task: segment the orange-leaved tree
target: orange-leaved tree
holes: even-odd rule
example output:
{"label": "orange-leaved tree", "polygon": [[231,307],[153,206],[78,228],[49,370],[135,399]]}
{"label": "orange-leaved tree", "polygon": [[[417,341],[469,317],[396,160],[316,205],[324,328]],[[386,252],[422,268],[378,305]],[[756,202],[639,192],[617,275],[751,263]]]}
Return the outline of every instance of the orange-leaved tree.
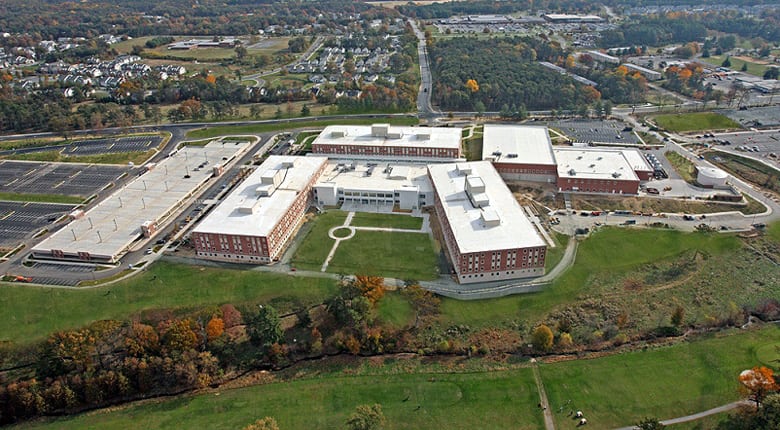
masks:
{"label": "orange-leaved tree", "polygon": [[479,90],[479,85],[475,79],[468,79],[465,84],[466,88],[468,88],[471,92],[475,92]]}
{"label": "orange-leaved tree", "polygon": [[772,369],[762,366],[758,366],[751,369],[745,370],[739,374],[739,381],[741,384],[741,390],[747,394],[749,399],[755,402],[758,409],[766,395],[780,389],[774,377]]}
{"label": "orange-leaved tree", "polygon": [[374,305],[385,295],[384,278],[375,276],[371,276],[357,275],[355,284],[360,291],[360,294],[365,297]]}
{"label": "orange-leaved tree", "polygon": [[213,340],[219,337],[224,333],[224,329],[225,325],[223,320],[221,318],[214,316],[209,321],[206,327],[206,331],[207,337],[209,341]]}

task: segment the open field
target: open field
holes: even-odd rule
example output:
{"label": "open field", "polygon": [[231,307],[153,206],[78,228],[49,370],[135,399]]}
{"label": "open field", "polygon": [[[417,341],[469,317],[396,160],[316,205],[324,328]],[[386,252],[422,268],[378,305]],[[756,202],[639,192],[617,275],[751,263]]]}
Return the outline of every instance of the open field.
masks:
{"label": "open field", "polygon": [[548,247],[545,260],[545,270],[548,271],[555,267],[559,263],[563,256],[566,248],[571,237],[557,232],[550,232],[556,244],[556,248],[550,248]]}
{"label": "open field", "polygon": [[696,184],[696,173],[694,163],[676,152],[672,151],[667,151],[664,155],[678,174],[679,174],[682,179],[691,184]]}
{"label": "open field", "polygon": [[358,405],[380,403],[387,422],[383,429],[416,429],[429,428],[466,429],[483,428],[488,421],[491,428],[506,428],[529,430],[543,428],[542,415],[536,406],[538,397],[530,368],[503,372],[440,374],[423,373],[349,376],[345,373],[335,372],[308,379],[280,382],[175,399],[129,407],[113,413],[97,413],[52,421],[50,425],[28,424],[17,428],[42,428],[75,429],[90,428],[113,429],[177,429],[182,428],[239,429],[265,416],[275,417],[281,429],[329,429],[344,428],[344,422]]}
{"label": "open field", "polygon": [[[596,359],[573,361],[540,366],[550,404],[559,428],[574,428],[573,420],[565,415],[571,410],[582,410],[591,425],[597,428],[613,428],[632,424],[647,416],[654,416],[660,419],[672,418],[702,411],[739,399],[737,376],[743,370],[759,364],[754,351],[763,344],[780,340],[780,329],[776,326],[770,326],[762,330],[711,335],[704,340],[644,351],[633,352]],[[571,399],[571,406],[567,406],[563,413],[557,413],[559,406],[564,404]]]}
{"label": "open field", "polygon": [[330,279],[294,277],[263,272],[208,268],[160,262],[154,264],[141,274],[117,284],[88,290],[69,290],[26,286],[4,285],[0,291],[0,304],[6,311],[0,325],[1,340],[23,343],[40,339],[56,331],[82,326],[96,320],[107,319],[128,319],[132,314],[154,309],[183,309],[208,305],[266,303],[273,303],[282,313],[306,304],[320,303],[336,291],[336,282]]}
{"label": "open field", "polygon": [[420,230],[422,226],[423,218],[411,216],[380,213],[356,212],[352,220],[350,225],[358,227],[376,227],[401,229]]}
{"label": "open field", "polygon": [[[350,365],[299,372],[312,375],[289,381],[278,381],[244,388],[225,390],[133,405],[127,407],[15,426],[21,429],[50,428],[65,429],[97,428],[106,429],[166,429],[193,427],[236,429],[264,416],[273,416],[282,428],[339,428],[357,405],[380,403],[387,420],[386,429],[446,428],[451,429],[485,428],[487,422],[491,429],[543,429],[542,414],[537,406],[538,396],[530,368],[523,367],[498,371],[474,371],[466,373],[428,373],[433,369],[443,370],[434,364],[424,365],[411,361],[387,360],[383,363]],[[692,342],[599,358],[541,365],[540,369],[553,414],[560,429],[576,428],[576,424],[567,414],[572,410],[582,409],[593,428],[612,428],[634,423],[645,416],[655,416],[664,419],[699,411],[738,399],[736,376],[740,371],[756,364],[753,351],[762,344],[780,340],[780,328],[772,326],[750,332],[733,330]]]}
{"label": "open field", "polygon": [[780,192],[780,172],[758,161],[724,152],[706,152],[702,155],[709,161],[721,167],[730,173],[749,182],[759,185],[768,190],[776,192]]}
{"label": "open field", "polygon": [[695,113],[669,114],[658,115],[653,117],[658,126],[672,132],[685,132],[708,131],[728,129],[738,129],[742,126],[725,116],[720,114],[709,112],[697,112]]}
{"label": "open field", "polygon": [[[730,56],[729,59],[731,63],[730,70],[741,71],[744,64],[747,64],[747,69],[746,73],[763,78],[764,73],[768,69],[767,65],[752,61],[749,60],[744,57],[738,57]],[[699,60],[717,67],[720,67],[727,57],[723,56],[719,56],[715,55],[708,58],[699,57]]]}
{"label": "open field", "polygon": [[254,124],[242,126],[212,126],[191,131],[187,133],[187,137],[193,139],[200,139],[220,136],[230,134],[246,134],[270,132],[274,131],[297,128],[314,127],[324,127],[330,125],[337,125],[341,124],[350,125],[368,125],[379,122],[388,123],[395,125],[416,125],[419,120],[415,117],[404,117],[402,118],[364,118],[302,121],[277,124]]}
{"label": "open field", "polygon": [[428,280],[434,279],[438,276],[437,269],[437,256],[433,248],[433,242],[429,234],[419,233],[408,233],[358,230],[353,238],[341,241],[327,269],[328,272],[337,273],[375,275],[401,279]]}
{"label": "open field", "polygon": [[36,202],[70,204],[79,204],[85,200],[78,196],[74,196],[54,194],[34,194],[5,192],[0,192],[0,201],[34,202]]}
{"label": "open field", "polygon": [[[188,50],[171,50],[167,49],[167,45],[162,45],[155,48],[146,48],[145,42],[160,36],[146,36],[119,42],[112,47],[121,53],[128,53],[132,52],[132,48],[137,45],[144,47],[143,53],[152,57],[168,57],[185,59],[186,60],[193,59],[201,61],[212,61],[232,58],[236,57],[235,48],[195,48]],[[289,37],[280,37],[261,40],[258,44],[246,46],[248,57],[262,54],[271,55],[275,54],[288,48]],[[174,36],[176,42],[184,40],[195,39],[210,39],[210,37],[196,36]]]}
{"label": "open field", "polygon": [[335,241],[328,237],[328,232],[331,228],[342,225],[346,219],[348,213],[338,210],[330,210],[318,216],[311,222],[312,226],[308,233],[303,238],[292,259],[293,266],[303,269],[319,271]]}

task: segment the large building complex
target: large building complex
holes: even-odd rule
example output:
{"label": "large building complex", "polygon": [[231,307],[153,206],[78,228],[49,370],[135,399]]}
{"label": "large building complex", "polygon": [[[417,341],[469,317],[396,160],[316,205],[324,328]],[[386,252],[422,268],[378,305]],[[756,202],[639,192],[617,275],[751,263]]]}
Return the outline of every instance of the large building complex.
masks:
{"label": "large building complex", "polygon": [[449,255],[460,283],[484,282],[540,276],[544,271],[546,244],[524,212],[494,167],[487,161],[480,162],[437,164],[427,166],[434,191],[434,205]]}
{"label": "large building complex", "polygon": [[397,160],[431,162],[455,160],[461,158],[461,128],[432,127],[432,128],[392,126],[388,124],[374,124],[370,126],[348,126],[336,125],[326,127],[312,143],[312,152],[335,158],[349,158],[375,160]]}
{"label": "large building complex", "polygon": [[320,157],[270,156],[232,192],[193,230],[191,237],[198,256],[209,259],[247,263],[268,263],[276,260],[281,254],[288,240],[297,228],[306,211],[312,202],[312,187],[327,166],[327,158]]}
{"label": "large building complex", "polygon": [[654,172],[641,154],[635,149],[617,149],[593,147],[578,148],[566,147],[553,147],[546,127],[528,126],[485,125],[484,132],[482,158],[491,162],[505,180],[555,183],[559,192],[569,192],[625,194],[638,194],[640,182],[650,180]]}
{"label": "large building complex", "polygon": [[427,174],[427,169],[424,165],[360,162],[342,163],[330,162],[319,181],[314,187],[314,199],[319,206],[333,206],[345,204],[366,205],[379,209],[396,207],[403,210],[415,210],[432,204],[433,200],[432,189]]}
{"label": "large building complex", "polygon": [[69,224],[32,249],[32,257],[36,258],[104,263],[116,263],[126,252],[130,251],[138,239],[154,235],[158,227],[188,204],[188,200],[215,175],[220,175],[225,164],[250,147],[248,142],[226,144],[213,142],[203,147],[187,146],[155,165],[148,165],[145,173],[139,176],[85,213],[77,212]]}

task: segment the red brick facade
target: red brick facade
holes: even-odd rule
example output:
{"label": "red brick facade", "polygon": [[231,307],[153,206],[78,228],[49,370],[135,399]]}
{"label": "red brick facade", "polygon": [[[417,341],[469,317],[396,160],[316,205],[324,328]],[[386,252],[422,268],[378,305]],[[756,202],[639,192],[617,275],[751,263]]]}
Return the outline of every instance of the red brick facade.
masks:
{"label": "red brick facade", "polygon": [[313,154],[341,154],[348,155],[381,156],[416,157],[435,158],[444,158],[451,159],[460,157],[460,148],[441,148],[426,146],[415,147],[407,146],[371,145],[326,144],[315,143],[312,148]]}
{"label": "red brick facade", "polygon": [[554,181],[557,177],[557,167],[553,165],[525,164],[513,163],[502,163],[501,161],[492,163],[495,168],[503,178],[511,180],[538,180],[547,179]]}
{"label": "red brick facade", "polygon": [[502,279],[522,278],[542,275],[544,271],[546,252],[546,247],[513,248],[472,253],[461,253],[449,222],[446,216],[441,202],[438,197],[438,193],[434,192],[434,205],[436,213],[449,254],[459,283],[486,282]]}
{"label": "red brick facade", "polygon": [[563,192],[572,191],[572,192],[595,193],[626,194],[638,194],[640,180],[621,180],[595,179],[571,177],[559,177],[556,183],[558,190]]}
{"label": "red brick facade", "polygon": [[237,235],[200,232],[193,232],[192,239],[197,255],[202,257],[235,262],[254,263],[269,263],[278,259],[284,249],[286,243],[299,224],[313,199],[312,187],[327,166],[326,162],[312,177],[306,186],[297,196],[284,215],[276,224],[267,236]]}

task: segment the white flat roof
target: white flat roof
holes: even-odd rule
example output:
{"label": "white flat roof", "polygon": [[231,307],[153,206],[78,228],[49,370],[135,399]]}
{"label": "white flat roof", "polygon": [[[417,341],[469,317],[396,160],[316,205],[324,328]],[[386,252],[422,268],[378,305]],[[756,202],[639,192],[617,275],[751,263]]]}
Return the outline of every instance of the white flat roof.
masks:
{"label": "white flat roof", "polygon": [[654,172],[654,170],[648,163],[644,156],[636,149],[623,149],[621,151],[631,167],[636,171]]}
{"label": "white flat roof", "polygon": [[[86,252],[93,256],[109,257],[113,260],[120,257],[141,234],[141,225],[146,221],[159,221],[162,216],[171,211],[202,184],[212,178],[212,168],[225,162],[222,157],[230,159],[247,147],[250,142],[224,143],[212,142],[203,147],[189,146],[180,149],[176,154],[161,161],[151,170],[136,178],[88,211],[81,218],[71,221],[68,225],[34,247],[33,251],[48,252],[52,250],[59,250],[68,253]],[[208,161],[203,167],[198,166]]]}
{"label": "white flat roof", "polygon": [[[325,157],[310,157],[272,155],[265,161],[227,196],[207,217],[196,226],[193,232],[253,236],[267,236],[278,222],[288,211],[297,196],[306,186],[321,166],[328,161]],[[260,188],[263,176],[276,170],[280,172],[279,181],[271,196],[258,196],[255,191]],[[252,207],[252,211],[247,212],[241,209]]]}
{"label": "white flat roof", "polygon": [[635,181],[639,180],[631,165],[621,150],[607,150],[572,148],[555,148],[554,152],[558,163],[558,176],[564,178],[574,178],[616,180],[626,181],[631,180]]}
{"label": "white flat roof", "polygon": [[372,129],[375,125],[368,126],[354,125],[332,125],[325,128],[313,142],[313,145],[323,144],[340,145],[350,145],[408,147],[454,148],[459,150],[462,132],[461,128],[439,127],[429,127],[389,126],[390,135],[399,137],[376,136],[372,134]]}
{"label": "white flat roof", "polygon": [[[391,192],[406,187],[418,187],[418,192],[423,193],[433,191],[427,174],[428,168],[424,165],[420,165],[392,163],[356,163],[356,170],[339,171],[339,163],[330,160],[317,184],[334,183],[339,189],[362,191],[378,191]],[[375,164],[370,175],[365,174],[370,168],[367,164]],[[385,170],[389,164],[393,170],[388,174]]]}
{"label": "white flat roof", "polygon": [[[429,172],[461,253],[467,253],[526,247],[547,246],[491,163],[487,161],[473,162],[429,165]],[[484,184],[485,189],[484,193],[489,201],[488,205],[481,208],[474,207],[466,192],[466,175],[462,175],[456,166],[471,167],[470,176],[479,176]],[[498,225],[491,227],[485,226],[485,220],[495,221],[496,215],[499,219]]]}
{"label": "white flat roof", "polygon": [[[484,127],[482,157],[483,161],[487,159],[497,162],[505,163],[551,165],[555,165],[556,161],[547,127],[537,126],[498,125],[486,124]],[[510,154],[518,155],[513,158]]]}

